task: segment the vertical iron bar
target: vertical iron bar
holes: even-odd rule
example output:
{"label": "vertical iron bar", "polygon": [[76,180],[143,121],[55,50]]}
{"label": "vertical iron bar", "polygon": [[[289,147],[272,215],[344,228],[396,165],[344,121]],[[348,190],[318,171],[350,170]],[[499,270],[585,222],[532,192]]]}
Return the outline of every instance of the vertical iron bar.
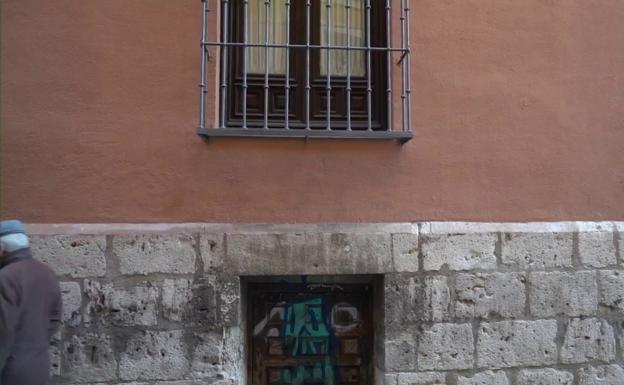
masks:
{"label": "vertical iron bar", "polygon": [[268,124],[269,88],[269,51],[268,47],[269,41],[269,34],[270,8],[271,4],[270,0],[264,0],[265,10],[265,41],[264,48],[265,60],[264,83],[264,128],[267,129],[269,128]]}
{"label": "vertical iron bar", "polygon": [[386,0],[386,45],[389,51],[386,51],[387,61],[387,79],[386,77],[387,85],[386,91],[387,101],[387,131],[392,131],[393,129],[392,124],[393,126],[392,114],[393,110],[392,101],[392,56],[392,51],[389,49],[392,47],[391,24],[391,0]]}
{"label": "vertical iron bar", "polygon": [[412,131],[411,120],[411,54],[410,21],[410,11],[409,0],[406,0],[406,38],[407,60],[406,64],[407,66],[406,77],[407,91],[406,89],[407,99],[407,131],[410,132]]}
{"label": "vertical iron bar", "polygon": [[371,73],[372,68],[371,65],[371,11],[371,0],[366,0],[366,45],[367,49],[366,53],[367,57],[367,119],[367,128],[370,132],[372,129],[372,96]]}
{"label": "vertical iron bar", "polygon": [[345,5],[346,9],[347,27],[346,25],[347,45],[347,85],[346,89],[347,105],[347,130],[351,132],[351,67],[351,26],[350,9],[351,7],[350,0],[346,0],[346,4]]}
{"label": "vertical iron bar", "polygon": [[202,18],[201,27],[202,31],[201,42],[201,57],[200,88],[199,128],[205,128],[206,122],[206,103],[207,61],[207,46],[205,45],[206,41],[207,19],[209,11],[207,0],[202,0]]}
{"label": "vertical iron bar", "polygon": [[[228,85],[227,78],[227,74],[229,70],[227,65],[228,61],[227,54],[228,56],[228,46],[224,44],[221,48],[222,69],[221,67],[221,86],[220,105],[221,109],[220,118],[220,127],[225,129],[226,113],[227,113],[226,106],[227,91]],[[223,0],[222,27],[222,41],[228,44],[229,18],[229,0]]]}
{"label": "vertical iron bar", "polygon": [[[285,127],[287,130],[290,129],[289,124],[289,108],[290,86],[290,49],[288,46],[286,49],[286,69],[285,92]],[[290,45],[290,0],[286,0],[285,7],[286,5],[286,38],[287,46]]]}
{"label": "vertical iron bar", "polygon": [[247,77],[248,65],[247,60],[248,28],[248,6],[249,0],[243,0],[243,6],[244,10],[243,14],[243,37],[244,43],[242,48],[243,50],[243,129],[247,129],[247,92],[248,88]]}
{"label": "vertical iron bar", "polygon": [[310,47],[311,39],[310,41],[311,20],[310,16],[311,0],[306,0],[306,85],[305,89],[306,109],[306,129],[310,131],[310,94],[311,90],[310,83]]}
{"label": "vertical iron bar", "polygon": [[[406,80],[407,75],[406,70],[404,57],[402,56],[401,60],[402,82],[402,92],[401,96],[402,104],[402,131],[406,133],[407,125],[407,111],[406,104],[407,100],[406,91],[407,87]],[[406,49],[406,17],[405,13],[406,5],[405,5],[407,0],[401,0],[401,48]],[[404,50],[401,55],[405,55]]]}
{"label": "vertical iron bar", "polygon": [[[326,48],[327,61],[326,95],[327,117],[327,125],[326,129],[331,131],[331,49],[327,49]],[[331,47],[331,20],[332,0],[327,0],[327,6],[326,4],[327,14],[327,42],[326,46],[329,48]]]}

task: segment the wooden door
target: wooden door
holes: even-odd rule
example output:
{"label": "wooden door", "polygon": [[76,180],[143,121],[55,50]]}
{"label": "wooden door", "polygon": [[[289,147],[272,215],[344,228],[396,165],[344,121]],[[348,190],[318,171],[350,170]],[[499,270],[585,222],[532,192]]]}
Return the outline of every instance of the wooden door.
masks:
{"label": "wooden door", "polygon": [[373,371],[371,363],[373,340],[372,309],[372,286],[365,284],[249,284],[249,334],[250,338],[249,377],[252,385],[368,385],[373,383]]}

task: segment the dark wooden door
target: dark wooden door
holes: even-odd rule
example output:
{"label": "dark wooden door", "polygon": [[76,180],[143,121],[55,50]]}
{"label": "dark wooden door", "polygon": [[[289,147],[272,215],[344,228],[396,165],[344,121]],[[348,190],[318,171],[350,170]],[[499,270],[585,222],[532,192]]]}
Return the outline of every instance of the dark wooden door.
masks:
{"label": "dark wooden door", "polygon": [[372,309],[372,286],[363,284],[249,284],[249,334],[250,338],[249,375],[251,385],[368,385],[373,383],[373,371],[371,363],[373,340]]}

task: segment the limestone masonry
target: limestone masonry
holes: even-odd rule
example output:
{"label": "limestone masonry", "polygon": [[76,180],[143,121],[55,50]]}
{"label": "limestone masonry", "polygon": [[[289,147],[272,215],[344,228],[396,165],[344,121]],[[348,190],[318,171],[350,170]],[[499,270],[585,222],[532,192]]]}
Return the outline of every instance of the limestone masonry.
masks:
{"label": "limestone masonry", "polygon": [[54,384],[98,384],[223,385],[246,384],[245,332],[241,277],[258,276],[375,274],[383,278],[383,305],[373,311],[384,332],[376,336],[376,385],[624,385],[624,226],[619,223],[541,224],[537,225],[416,223],[387,225],[233,226],[191,226],[168,230],[85,229],[58,234],[53,231],[31,231],[34,256],[50,265],[61,277],[64,302],[64,326],[51,345]]}

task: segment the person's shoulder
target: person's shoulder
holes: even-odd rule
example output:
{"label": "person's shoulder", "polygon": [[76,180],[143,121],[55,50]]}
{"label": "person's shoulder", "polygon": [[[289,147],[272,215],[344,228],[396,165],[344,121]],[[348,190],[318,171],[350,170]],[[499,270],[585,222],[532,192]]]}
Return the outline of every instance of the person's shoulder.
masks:
{"label": "person's shoulder", "polygon": [[48,276],[56,279],[57,277],[56,273],[46,264],[34,258],[30,257],[13,263],[0,270],[0,272],[4,272],[6,270],[7,275],[15,276],[24,275],[31,276],[35,275],[40,277],[44,277]]}
{"label": "person's shoulder", "polygon": [[46,264],[45,263],[34,258],[31,258],[30,261],[32,268],[36,268],[50,275],[55,277],[57,276],[56,274],[51,267]]}
{"label": "person's shoulder", "polygon": [[0,269],[0,277],[11,277],[21,270],[21,266],[18,266],[18,263],[22,261],[18,261],[7,265]]}

